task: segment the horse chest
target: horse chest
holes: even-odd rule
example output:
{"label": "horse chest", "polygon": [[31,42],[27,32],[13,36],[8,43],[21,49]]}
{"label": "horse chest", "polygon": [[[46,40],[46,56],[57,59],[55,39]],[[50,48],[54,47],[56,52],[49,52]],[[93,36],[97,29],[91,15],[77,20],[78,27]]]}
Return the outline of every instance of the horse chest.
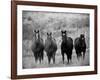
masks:
{"label": "horse chest", "polygon": [[61,47],[63,50],[66,50],[68,47],[67,43],[62,42]]}

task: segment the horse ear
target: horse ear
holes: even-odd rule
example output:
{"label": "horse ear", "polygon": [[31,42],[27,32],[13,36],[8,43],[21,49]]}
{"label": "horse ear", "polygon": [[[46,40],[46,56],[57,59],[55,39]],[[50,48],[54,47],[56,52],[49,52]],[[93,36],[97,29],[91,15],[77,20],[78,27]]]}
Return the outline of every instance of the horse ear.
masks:
{"label": "horse ear", "polygon": [[36,30],[33,31],[36,33]]}
{"label": "horse ear", "polygon": [[81,39],[83,37],[84,38],[85,37],[84,34],[80,34]]}
{"label": "horse ear", "polygon": [[39,33],[39,30],[35,30],[35,33]]}
{"label": "horse ear", "polygon": [[85,37],[85,35],[83,34],[84,39]]}
{"label": "horse ear", "polygon": [[39,30],[37,30],[37,33],[39,33]]}
{"label": "horse ear", "polygon": [[82,35],[85,36],[85,34]]}
{"label": "horse ear", "polygon": [[48,31],[47,34],[48,36]]}
{"label": "horse ear", "polygon": [[50,35],[52,35],[52,32],[50,32]]}
{"label": "horse ear", "polygon": [[63,30],[61,30],[61,33],[63,33]]}

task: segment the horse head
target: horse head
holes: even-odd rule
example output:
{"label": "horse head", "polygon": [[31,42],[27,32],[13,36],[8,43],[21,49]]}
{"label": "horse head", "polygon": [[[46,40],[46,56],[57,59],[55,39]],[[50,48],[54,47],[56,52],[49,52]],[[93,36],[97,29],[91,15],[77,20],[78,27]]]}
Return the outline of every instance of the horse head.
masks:
{"label": "horse head", "polygon": [[81,34],[80,37],[80,42],[81,46],[85,47],[84,46],[85,40],[84,34]]}
{"label": "horse head", "polygon": [[85,40],[84,34],[81,34],[80,36],[80,40],[83,41]]}
{"label": "horse head", "polygon": [[50,32],[49,34],[47,31],[47,39],[50,39],[51,41],[52,37],[52,33]]}
{"label": "horse head", "polygon": [[35,36],[35,40],[39,40],[40,38],[39,30],[34,30]]}
{"label": "horse head", "polygon": [[65,43],[67,36],[66,29],[65,31],[61,31],[62,38],[62,42],[63,40]]}

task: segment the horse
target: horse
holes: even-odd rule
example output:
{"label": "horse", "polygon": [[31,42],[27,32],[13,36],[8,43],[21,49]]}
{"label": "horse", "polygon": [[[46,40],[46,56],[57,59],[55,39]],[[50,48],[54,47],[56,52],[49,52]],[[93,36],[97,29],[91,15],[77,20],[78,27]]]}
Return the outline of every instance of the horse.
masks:
{"label": "horse", "polygon": [[[78,61],[80,57],[83,56],[83,59],[85,58],[86,48],[86,43],[85,39],[84,34],[80,34],[80,37],[77,37],[74,42],[76,53]],[[82,54],[83,51],[83,55]]]}
{"label": "horse", "polygon": [[67,57],[68,63],[71,62],[72,57],[73,43],[73,39],[70,37],[68,37],[66,31],[67,33],[66,29],[65,31],[61,31],[62,40],[61,45],[61,52],[63,63],[64,65],[64,56],[66,53]]}
{"label": "horse", "polygon": [[35,34],[34,38],[35,37],[33,41],[32,48],[31,46],[32,50],[33,54],[34,53],[35,62],[37,62],[39,60],[41,64],[41,61],[43,61],[44,55],[44,45],[43,40],[40,36],[39,30],[35,31],[37,30],[34,30],[34,36]]}
{"label": "horse", "polygon": [[47,55],[48,59],[48,64],[50,64],[51,60],[52,59],[53,59],[53,63],[55,63],[55,56],[57,49],[57,47],[56,40],[52,38],[52,33],[50,32],[49,34],[47,31],[47,39],[45,41],[45,51]]}

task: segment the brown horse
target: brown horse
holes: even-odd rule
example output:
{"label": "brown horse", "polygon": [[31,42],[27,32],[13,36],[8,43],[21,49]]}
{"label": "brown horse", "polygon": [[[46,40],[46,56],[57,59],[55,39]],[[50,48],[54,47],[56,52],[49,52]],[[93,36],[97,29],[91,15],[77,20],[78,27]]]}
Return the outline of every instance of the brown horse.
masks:
{"label": "brown horse", "polygon": [[35,35],[35,39],[33,40],[32,49],[33,54],[34,52],[35,61],[36,63],[38,59],[40,62],[40,64],[42,60],[43,62],[44,52],[44,47],[43,40],[44,39],[40,38],[40,34],[38,29],[37,32],[35,29],[34,31]]}
{"label": "brown horse", "polygon": [[45,41],[45,50],[47,54],[48,60],[49,65],[51,61],[51,59],[53,59],[53,63],[55,63],[55,56],[57,49],[57,47],[56,40],[52,38],[52,33],[50,32],[51,33],[47,33],[47,39]]}

